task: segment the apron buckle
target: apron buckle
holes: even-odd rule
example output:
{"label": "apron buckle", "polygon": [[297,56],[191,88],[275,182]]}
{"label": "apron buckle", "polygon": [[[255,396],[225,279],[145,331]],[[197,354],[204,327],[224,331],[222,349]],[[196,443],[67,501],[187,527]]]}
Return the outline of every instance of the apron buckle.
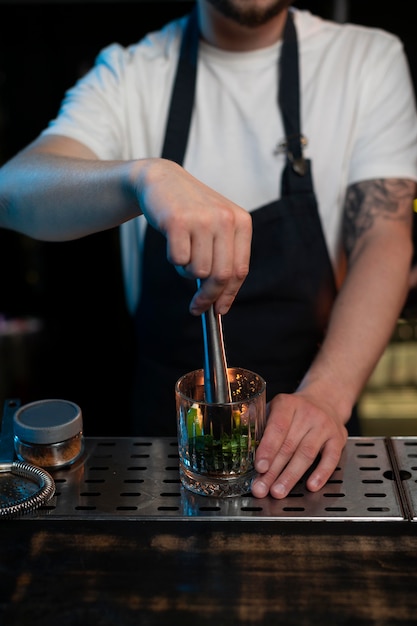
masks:
{"label": "apron buckle", "polygon": [[[279,143],[276,147],[274,154],[286,152],[288,160],[292,163],[293,170],[300,176],[304,176],[307,171],[307,165],[301,150],[307,146],[308,142],[305,136],[301,135],[292,135],[285,140]],[[299,156],[295,157],[294,153],[299,151]],[[294,148],[300,148],[295,151]]]}
{"label": "apron buckle", "polygon": [[307,171],[307,166],[306,161],[302,155],[300,158],[294,159],[291,153],[288,153],[288,159],[291,161],[293,169],[295,173],[301,176],[305,175]]}

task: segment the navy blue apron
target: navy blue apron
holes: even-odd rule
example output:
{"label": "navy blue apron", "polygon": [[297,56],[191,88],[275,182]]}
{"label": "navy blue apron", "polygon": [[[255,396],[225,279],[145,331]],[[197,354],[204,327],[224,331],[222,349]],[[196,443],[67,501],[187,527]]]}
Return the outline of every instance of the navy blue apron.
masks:
{"label": "navy blue apron", "polygon": [[[303,158],[300,125],[298,54],[296,31],[290,14],[285,27],[280,59],[277,65],[278,100],[286,135],[286,162],[281,181],[281,198],[251,212],[253,223],[253,235],[249,273],[231,309],[223,318],[224,335],[229,366],[241,366],[259,373],[267,382],[267,400],[278,393],[294,391],[314,358],[323,339],[336,291],[334,276],[322,229],[312,184],[311,163]],[[190,315],[188,308],[197,284],[180,276],[166,258],[166,238],[148,225],[145,237],[142,273],[142,293],[135,317],[138,361],[134,385],[133,434],[145,436],[174,436],[176,432],[174,389],[176,380],[187,371],[203,367],[203,344],[201,318]],[[192,11],[184,36],[171,101],[162,156],[182,164],[187,144],[194,99],[199,34],[196,11]]]}

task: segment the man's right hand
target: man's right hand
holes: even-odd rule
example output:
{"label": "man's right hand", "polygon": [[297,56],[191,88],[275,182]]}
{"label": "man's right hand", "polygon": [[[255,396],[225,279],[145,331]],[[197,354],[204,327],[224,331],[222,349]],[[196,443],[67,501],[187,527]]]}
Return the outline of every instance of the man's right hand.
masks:
{"label": "man's right hand", "polygon": [[181,274],[190,278],[201,279],[201,284],[190,304],[190,312],[195,315],[203,313],[214,303],[216,313],[225,314],[230,308],[249,270],[252,229],[252,219],[248,212],[197,180],[176,163],[162,159],[134,163],[132,170],[139,168],[135,182],[138,200],[147,221],[167,238],[167,258]]}

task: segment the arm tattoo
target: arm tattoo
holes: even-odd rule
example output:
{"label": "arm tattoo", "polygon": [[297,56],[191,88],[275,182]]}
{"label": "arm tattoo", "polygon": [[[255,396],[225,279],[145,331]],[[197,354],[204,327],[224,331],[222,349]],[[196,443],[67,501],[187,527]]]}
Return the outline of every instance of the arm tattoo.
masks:
{"label": "arm tattoo", "polygon": [[402,220],[411,222],[411,207],[415,192],[415,186],[412,181],[404,179],[380,179],[361,182],[350,186],[347,191],[344,209],[342,232],[344,246],[347,256],[350,256],[357,242],[364,233],[371,229],[377,219],[401,221]]}

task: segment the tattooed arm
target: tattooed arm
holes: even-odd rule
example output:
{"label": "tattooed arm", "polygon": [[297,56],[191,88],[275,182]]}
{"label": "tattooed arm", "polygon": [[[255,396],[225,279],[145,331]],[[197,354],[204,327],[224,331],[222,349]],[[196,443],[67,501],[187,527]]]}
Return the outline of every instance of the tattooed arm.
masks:
{"label": "tattooed arm", "polygon": [[413,199],[415,195],[415,183],[404,179],[381,179],[366,181],[353,185],[348,188],[344,210],[343,231],[343,240],[348,259],[355,248],[356,244],[363,234],[372,229],[375,221],[379,219],[383,220],[404,222],[411,237]]}
{"label": "tattooed arm", "polygon": [[278,395],[271,401],[267,429],[257,451],[256,466],[259,475],[252,487],[254,496],[263,497],[269,492],[276,498],[285,497],[321,452],[320,461],[308,479],[307,486],[312,492],[320,489],[334,471],[347,438],[346,425],[357,398],[388,342],[408,291],[408,281],[412,250],[411,226],[412,222],[412,205],[416,192],[415,183],[404,178],[366,181],[350,186],[346,197],[343,225],[343,238],[347,259],[347,274],[334,306],[327,334],[320,351],[296,393]]}

